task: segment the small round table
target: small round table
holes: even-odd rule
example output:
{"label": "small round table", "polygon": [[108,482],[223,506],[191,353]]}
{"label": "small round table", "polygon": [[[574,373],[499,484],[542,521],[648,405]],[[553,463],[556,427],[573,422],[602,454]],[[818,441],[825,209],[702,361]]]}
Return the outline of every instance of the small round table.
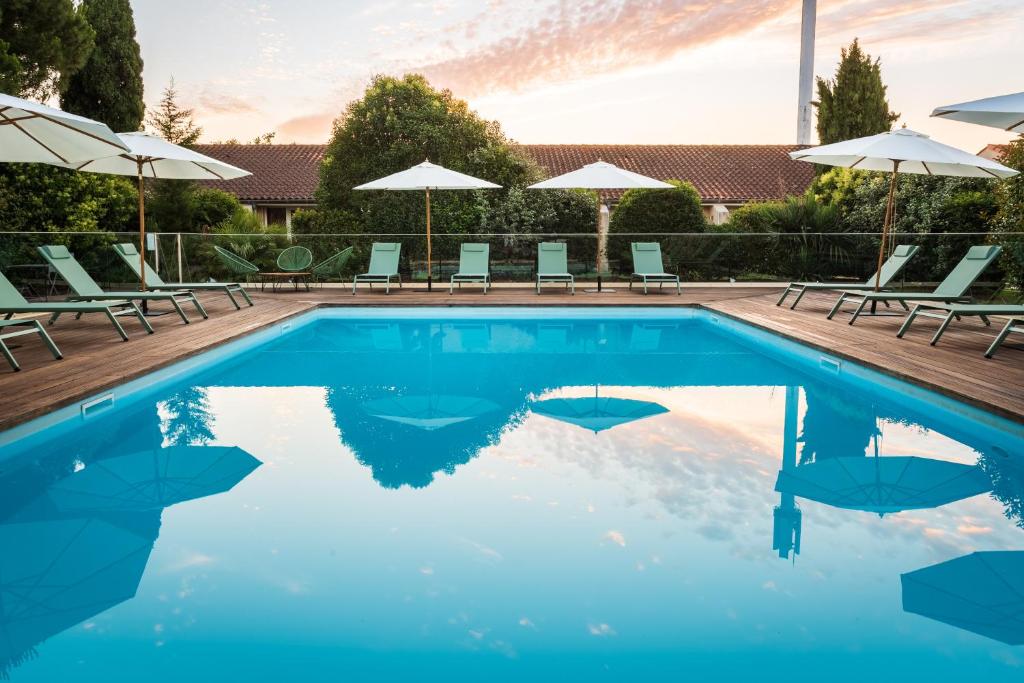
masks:
{"label": "small round table", "polygon": [[268,281],[272,283],[272,290],[276,291],[279,285],[286,282],[291,281],[297,291],[300,283],[304,284],[306,291],[310,291],[309,280],[311,276],[311,272],[261,272],[262,281],[261,286],[261,291],[265,291],[265,288]]}

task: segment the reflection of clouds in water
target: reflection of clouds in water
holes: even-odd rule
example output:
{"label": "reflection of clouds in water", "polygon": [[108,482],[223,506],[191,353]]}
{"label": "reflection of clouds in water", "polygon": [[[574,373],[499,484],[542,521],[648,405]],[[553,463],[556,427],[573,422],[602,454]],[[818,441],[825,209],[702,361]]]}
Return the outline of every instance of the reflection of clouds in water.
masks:
{"label": "reflection of clouds in water", "polygon": [[611,542],[621,547],[626,547],[626,541],[625,537],[621,532],[614,530],[610,530],[604,534],[603,539]]}
{"label": "reflection of clouds in water", "polygon": [[587,628],[590,635],[598,637],[604,637],[617,635],[616,631],[606,623],[599,623],[597,624],[588,624]]}

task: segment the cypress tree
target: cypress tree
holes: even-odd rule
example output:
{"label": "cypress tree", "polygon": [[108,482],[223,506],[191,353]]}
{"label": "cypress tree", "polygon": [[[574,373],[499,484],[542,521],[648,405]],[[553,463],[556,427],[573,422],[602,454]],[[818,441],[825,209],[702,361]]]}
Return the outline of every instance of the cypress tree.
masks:
{"label": "cypress tree", "polygon": [[83,68],[72,76],[61,100],[63,109],[104,122],[114,131],[126,132],[139,130],[144,114],[142,70],[143,63],[137,41],[133,13],[129,0],[84,0],[79,11],[96,33],[95,44]]}
{"label": "cypress tree", "polygon": [[854,39],[850,46],[841,50],[841,58],[834,80],[817,78],[818,102],[814,103],[817,108],[817,128],[820,144],[828,144],[889,131],[899,114],[891,111],[886,96],[886,87],[882,81],[879,59],[875,59],[861,50],[858,40]]}

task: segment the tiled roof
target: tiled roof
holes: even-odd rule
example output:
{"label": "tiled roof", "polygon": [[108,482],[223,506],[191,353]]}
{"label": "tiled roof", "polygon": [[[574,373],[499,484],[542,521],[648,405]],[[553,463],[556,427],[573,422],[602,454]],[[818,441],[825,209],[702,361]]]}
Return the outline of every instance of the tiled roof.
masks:
{"label": "tiled roof", "polygon": [[[522,149],[535,159],[549,176],[559,175],[598,160],[603,160],[629,170],[660,179],[678,179],[693,182],[705,203],[740,203],[778,199],[805,191],[815,176],[813,165],[791,160],[787,153],[800,148],[793,145],[521,145]],[[234,193],[243,201],[312,203],[325,145],[217,145],[196,145],[199,152],[251,171],[254,175],[231,181],[210,181],[205,184]],[[616,199],[622,192],[610,191],[602,194],[607,199]]]}
{"label": "tiled roof", "polygon": [[221,189],[233,193],[243,201],[312,203],[315,190],[319,181],[319,168],[326,146],[322,144],[286,144],[282,145],[266,144],[211,144],[207,145],[197,145],[193,148],[200,153],[250,171],[252,175],[228,181],[204,181],[204,185]]}
{"label": "tiled roof", "polygon": [[1002,158],[1007,146],[1004,144],[989,144],[977,154],[980,156],[992,160],[998,161]]}

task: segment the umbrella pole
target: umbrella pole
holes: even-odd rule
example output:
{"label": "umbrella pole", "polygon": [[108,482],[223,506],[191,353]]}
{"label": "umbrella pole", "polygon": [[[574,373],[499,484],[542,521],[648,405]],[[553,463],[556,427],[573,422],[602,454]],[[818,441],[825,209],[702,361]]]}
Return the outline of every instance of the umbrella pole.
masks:
{"label": "umbrella pole", "polygon": [[431,219],[430,196],[430,188],[426,187],[426,230],[427,252],[427,290],[429,293],[432,289],[432,264],[431,241]]}
{"label": "umbrella pole", "polygon": [[882,266],[885,259],[885,254],[887,247],[888,236],[891,229],[894,216],[895,195],[897,187],[900,161],[894,161],[893,172],[891,176],[890,185],[882,231],[881,241],[877,265],[874,291],[880,291],[880,279]]}
{"label": "umbrella pole", "polygon": [[[144,180],[141,159],[137,159],[138,205],[140,237],[139,251],[140,259],[140,292],[146,292],[145,229],[144,198]],[[143,316],[148,314],[148,300],[143,298],[142,305]]]}
{"label": "umbrella pole", "polygon": [[601,259],[601,203],[600,196],[599,194],[598,202],[598,206],[596,232],[596,257],[595,268],[597,272],[597,290],[600,294],[602,290]]}

